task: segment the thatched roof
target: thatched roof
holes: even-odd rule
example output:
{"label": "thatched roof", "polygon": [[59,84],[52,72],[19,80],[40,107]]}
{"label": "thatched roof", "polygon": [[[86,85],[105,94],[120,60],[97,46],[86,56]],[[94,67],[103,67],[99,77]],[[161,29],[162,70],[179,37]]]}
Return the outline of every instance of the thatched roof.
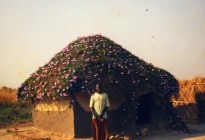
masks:
{"label": "thatched roof", "polygon": [[25,98],[25,99],[33,97],[34,98],[40,100],[52,98],[53,99],[66,98],[70,94],[76,92],[82,92],[86,94],[92,92],[93,88],[93,84],[99,82],[104,83],[107,91],[109,90],[110,93],[125,94],[134,94],[138,95],[143,93],[141,91],[151,90],[162,96],[170,95],[177,92],[179,87],[177,81],[171,74],[164,70],[153,66],[152,64],[149,64],[144,61],[123,48],[111,40],[107,38],[100,35],[93,35],[95,36],[82,37],[74,41],[67,46],[61,51],[54,56],[48,63],[41,67],[34,73],[23,83],[19,89],[19,95]]}

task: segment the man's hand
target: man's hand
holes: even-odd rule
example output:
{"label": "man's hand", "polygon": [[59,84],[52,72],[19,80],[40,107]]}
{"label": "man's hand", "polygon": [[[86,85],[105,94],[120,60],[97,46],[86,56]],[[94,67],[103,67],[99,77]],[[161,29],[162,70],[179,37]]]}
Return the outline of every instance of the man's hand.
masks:
{"label": "man's hand", "polygon": [[100,117],[97,119],[101,122],[104,121],[104,118]]}
{"label": "man's hand", "polygon": [[101,122],[103,122],[105,120],[102,118],[98,120]]}
{"label": "man's hand", "polygon": [[103,115],[102,113],[98,118],[101,123],[104,119],[103,116]]}

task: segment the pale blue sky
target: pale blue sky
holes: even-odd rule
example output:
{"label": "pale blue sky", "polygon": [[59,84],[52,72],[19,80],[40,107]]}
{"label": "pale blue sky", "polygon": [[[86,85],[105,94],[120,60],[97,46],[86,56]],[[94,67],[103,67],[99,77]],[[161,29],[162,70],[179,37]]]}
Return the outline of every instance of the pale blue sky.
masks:
{"label": "pale blue sky", "polygon": [[20,0],[0,0],[0,86],[7,86],[16,88],[27,78],[41,66],[48,62],[55,54],[63,49],[67,44],[81,36],[85,36],[95,34],[101,34],[111,39],[144,60],[168,71],[179,79],[191,79],[196,76],[205,76],[205,66],[204,62],[205,58],[205,0],[97,0]]}

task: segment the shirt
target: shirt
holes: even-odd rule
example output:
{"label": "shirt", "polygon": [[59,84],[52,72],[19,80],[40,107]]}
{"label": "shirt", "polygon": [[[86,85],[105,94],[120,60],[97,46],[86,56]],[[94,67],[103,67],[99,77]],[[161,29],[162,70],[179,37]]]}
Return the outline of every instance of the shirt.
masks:
{"label": "shirt", "polygon": [[[105,93],[101,93],[101,94],[96,92],[91,96],[90,101],[90,103],[89,107],[94,107],[95,111],[97,116],[100,116],[102,113],[105,107],[110,107],[109,98],[108,100],[108,95]],[[105,112],[103,116],[102,117],[102,118],[107,119],[107,112]],[[95,119],[95,117],[93,114],[93,119]]]}

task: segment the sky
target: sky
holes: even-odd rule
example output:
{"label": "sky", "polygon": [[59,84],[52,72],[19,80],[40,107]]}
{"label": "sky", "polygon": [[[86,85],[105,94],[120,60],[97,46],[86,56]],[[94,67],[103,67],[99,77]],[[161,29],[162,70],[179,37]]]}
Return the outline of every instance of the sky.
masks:
{"label": "sky", "polygon": [[45,65],[54,55],[62,50],[65,46],[79,37],[97,34],[100,34],[111,39],[135,55],[149,63],[151,63],[155,66],[167,70],[178,79],[191,79],[197,76],[205,76],[205,7],[205,0],[59,0],[0,0],[0,86],[7,86],[12,88],[16,88],[28,78],[41,66]]}

